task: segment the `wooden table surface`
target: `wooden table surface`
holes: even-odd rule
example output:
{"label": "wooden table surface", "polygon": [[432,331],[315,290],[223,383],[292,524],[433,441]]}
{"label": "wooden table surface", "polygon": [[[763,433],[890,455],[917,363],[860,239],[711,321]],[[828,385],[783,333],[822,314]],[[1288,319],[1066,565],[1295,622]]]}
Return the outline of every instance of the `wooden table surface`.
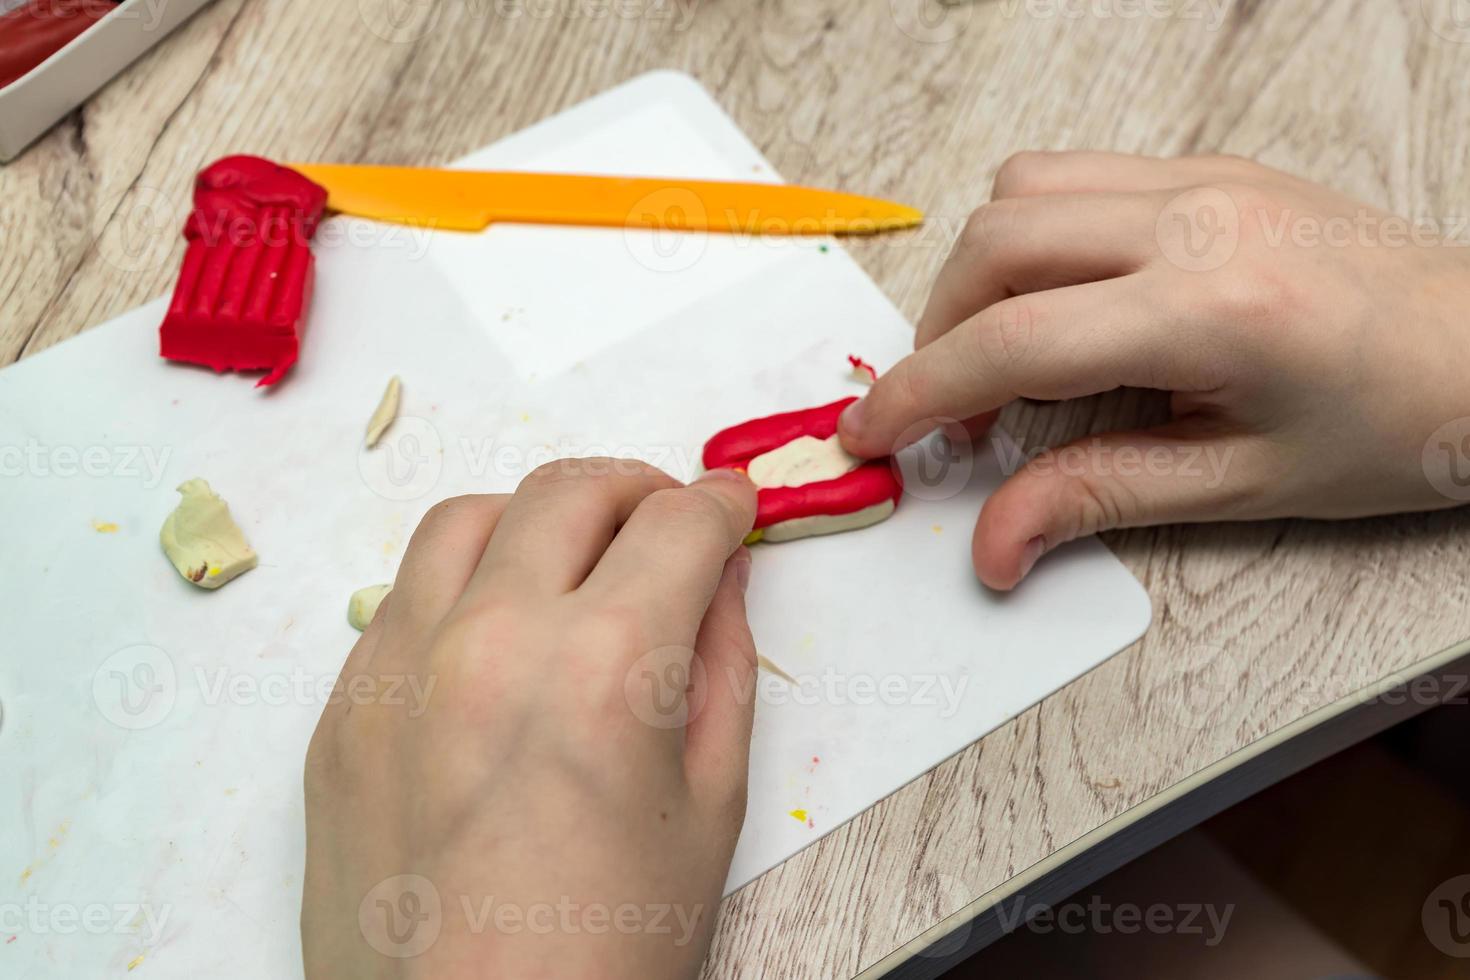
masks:
{"label": "wooden table surface", "polygon": [[[709,0],[219,0],[0,173],[0,365],[42,349],[167,291],[182,251],[178,231],[200,165],[232,151],[295,159],[442,164],[652,67],[682,68],[704,83],[788,180],[856,188],[926,207],[931,221],[918,235],[854,244],[856,257],[909,318],[917,317],[931,279],[970,210],[987,199],[996,168],[1016,150],[1085,147],[1167,154],[1222,151],[1252,156],[1453,231],[1470,215],[1470,22],[1457,28],[1453,0],[1000,0],[943,7],[914,0],[719,3]],[[1089,835],[1098,840],[1197,773],[1309,718],[1315,710],[1470,636],[1470,511],[1331,524],[1294,521],[1164,528],[1108,534],[1105,541],[1149,589],[1155,621],[1144,639],[728,899],[707,976],[827,977],[855,975]],[[1013,405],[1005,423],[1030,446],[1161,414],[1159,399],[1124,391],[1067,405]]]}

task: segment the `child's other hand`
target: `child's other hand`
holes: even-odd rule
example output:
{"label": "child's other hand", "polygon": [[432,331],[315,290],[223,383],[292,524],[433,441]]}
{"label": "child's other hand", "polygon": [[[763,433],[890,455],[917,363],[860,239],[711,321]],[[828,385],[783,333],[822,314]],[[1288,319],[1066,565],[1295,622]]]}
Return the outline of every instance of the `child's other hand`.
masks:
{"label": "child's other hand", "polygon": [[744,810],[757,661],[742,598],[751,562],[741,542],[753,523],[757,493],[744,477],[720,470],[686,487],[642,463],[608,459],[558,461],[533,472],[512,496],[466,496],[442,502],[426,516],[412,539],[393,590],[346,660],[337,693],[314,734],[306,765],[307,853],[301,925],[307,978],[379,977],[694,977],[706,952]]}
{"label": "child's other hand", "polygon": [[1014,156],[997,174],[993,202],[975,212],[942,270],[919,323],[915,352],[888,372],[841,420],[841,439],[852,452],[879,457],[951,419],[978,435],[1003,405],[1017,398],[1066,399],[1128,386],[1172,391],[1172,422],[1146,431],[1106,433],[1049,451],[1020,469],[986,502],[976,527],[972,557],[981,580],[1000,590],[1016,586],[1043,552],[1073,538],[1120,526],[1292,516],[1339,518],[1451,506],[1470,497],[1456,466],[1470,447],[1470,249],[1440,241],[1420,226],[1250,161],[1226,157],[1159,159],[1102,153],[1066,152]]}

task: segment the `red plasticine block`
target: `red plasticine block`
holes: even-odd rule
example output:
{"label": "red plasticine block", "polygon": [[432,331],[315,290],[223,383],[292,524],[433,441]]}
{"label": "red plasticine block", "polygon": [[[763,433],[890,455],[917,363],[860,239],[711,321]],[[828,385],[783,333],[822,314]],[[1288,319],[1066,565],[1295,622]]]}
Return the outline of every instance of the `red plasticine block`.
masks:
{"label": "red plasticine block", "polygon": [[160,354],[167,359],[205,365],[217,371],[268,371],[256,387],[270,385],[279,380],[297,360],[301,333],[314,282],[314,261],[309,245],[325,209],[327,190],[294,171],[258,157],[234,156],[221,159],[201,172],[196,181],[193,210],[184,227],[187,248],[172,300],[160,330]]}
{"label": "red plasticine block", "polygon": [[[896,505],[902,493],[902,484],[889,458],[869,461],[841,477],[793,487],[762,488],[758,492],[758,509],[754,527],[758,530],[799,518],[851,514],[890,500]],[[836,433],[838,418],[845,407],[858,399],[849,397],[823,406],[759,418],[720,431],[705,444],[702,461],[706,469],[727,468],[745,470],[753,459],[805,435],[824,440]]]}

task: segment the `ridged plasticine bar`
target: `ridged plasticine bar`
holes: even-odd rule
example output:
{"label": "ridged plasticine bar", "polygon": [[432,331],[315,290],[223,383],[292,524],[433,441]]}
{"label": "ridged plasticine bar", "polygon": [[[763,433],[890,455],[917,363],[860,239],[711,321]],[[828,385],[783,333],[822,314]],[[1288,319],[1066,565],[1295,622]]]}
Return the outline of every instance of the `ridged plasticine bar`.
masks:
{"label": "ridged plasticine bar", "polygon": [[257,386],[268,386],[281,379],[297,360],[314,281],[314,261],[309,245],[325,210],[327,190],[294,171],[259,157],[233,156],[216,161],[197,176],[193,210],[184,227],[187,248],[172,300],[160,329],[160,354],[167,359],[205,365],[217,371],[267,371]]}

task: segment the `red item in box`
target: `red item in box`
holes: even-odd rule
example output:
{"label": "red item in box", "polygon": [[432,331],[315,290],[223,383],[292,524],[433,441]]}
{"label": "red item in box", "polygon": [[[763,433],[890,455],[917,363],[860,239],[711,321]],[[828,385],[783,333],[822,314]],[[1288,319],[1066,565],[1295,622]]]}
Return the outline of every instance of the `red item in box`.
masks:
{"label": "red item in box", "polygon": [[206,365],[217,371],[269,371],[256,386],[273,385],[294,365],[314,280],[314,262],[309,245],[325,209],[327,190],[294,171],[258,157],[234,156],[219,160],[198,174],[192,211],[183,230],[188,245],[172,301],[160,329],[160,353],[167,359]]}
{"label": "red item in box", "polygon": [[0,15],[0,89],[28,73],[116,8],[116,0],[30,0],[22,5]]}

